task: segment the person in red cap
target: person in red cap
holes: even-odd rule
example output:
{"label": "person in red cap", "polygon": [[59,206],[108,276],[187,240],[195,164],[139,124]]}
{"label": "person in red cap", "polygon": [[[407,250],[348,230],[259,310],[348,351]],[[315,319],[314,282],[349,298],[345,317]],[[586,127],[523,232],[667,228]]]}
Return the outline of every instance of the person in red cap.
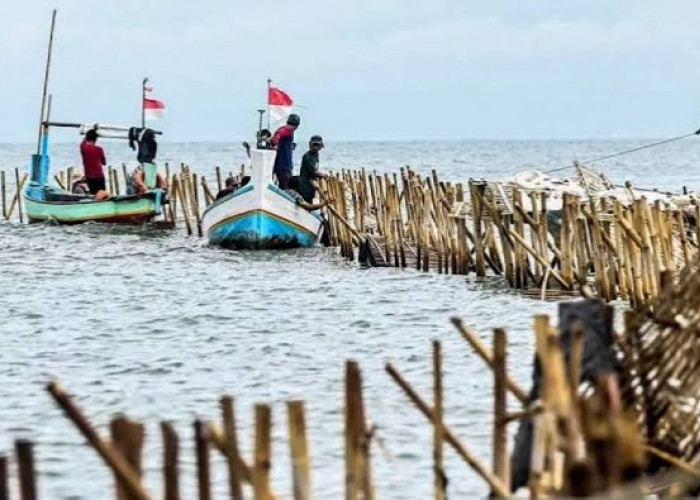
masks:
{"label": "person in red cap", "polygon": [[85,137],[80,146],[80,150],[86,181],[89,187],[90,193],[98,200],[106,199],[110,197],[110,193],[106,190],[106,185],[103,167],[107,163],[103,149],[96,144],[98,136],[96,130],[92,129],[86,132]]}
{"label": "person in red cap", "polygon": [[300,117],[295,114],[291,114],[287,120],[287,124],[277,129],[273,136],[271,141],[277,151],[273,170],[278,180],[279,187],[284,190],[288,188],[290,179],[291,179],[293,170],[293,152],[295,147],[294,140],[294,133],[300,124]]}

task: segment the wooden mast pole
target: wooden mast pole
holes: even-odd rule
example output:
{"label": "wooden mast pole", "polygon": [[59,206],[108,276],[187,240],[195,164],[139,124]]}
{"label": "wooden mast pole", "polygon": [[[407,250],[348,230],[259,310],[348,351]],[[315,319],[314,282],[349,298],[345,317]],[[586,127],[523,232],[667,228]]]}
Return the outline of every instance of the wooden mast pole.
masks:
{"label": "wooden mast pole", "polygon": [[47,56],[46,66],[43,87],[38,134],[37,145],[37,155],[41,154],[41,141],[43,128],[43,124],[46,105],[50,67],[53,41],[55,26],[57,10],[53,9],[50,33]]}

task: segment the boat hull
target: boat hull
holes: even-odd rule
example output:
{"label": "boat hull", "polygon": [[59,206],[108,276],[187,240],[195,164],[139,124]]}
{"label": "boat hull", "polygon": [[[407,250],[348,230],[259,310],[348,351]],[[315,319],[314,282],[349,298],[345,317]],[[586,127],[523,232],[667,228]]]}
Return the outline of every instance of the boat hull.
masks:
{"label": "boat hull", "polygon": [[274,160],[274,152],[262,151],[254,151],[252,156],[253,162],[253,174],[251,183],[241,188],[236,192],[216,201],[205,210],[202,220],[202,227],[211,244],[233,249],[278,249],[314,246],[317,242],[323,225],[323,219],[319,213],[308,211],[297,204],[294,197],[269,182],[271,175],[271,164]]}
{"label": "boat hull", "polygon": [[240,214],[223,221],[208,232],[209,243],[227,248],[240,249],[283,249],[314,246],[316,242],[316,234],[287,220],[282,219],[275,215],[260,209]]}
{"label": "boat hull", "polygon": [[87,201],[75,202],[39,200],[29,196],[24,195],[24,202],[27,215],[30,222],[44,222],[48,221],[60,224],[78,224],[88,222],[117,223],[124,224],[141,224],[149,221],[162,212],[160,196],[150,193],[142,196],[131,196],[101,201]]}

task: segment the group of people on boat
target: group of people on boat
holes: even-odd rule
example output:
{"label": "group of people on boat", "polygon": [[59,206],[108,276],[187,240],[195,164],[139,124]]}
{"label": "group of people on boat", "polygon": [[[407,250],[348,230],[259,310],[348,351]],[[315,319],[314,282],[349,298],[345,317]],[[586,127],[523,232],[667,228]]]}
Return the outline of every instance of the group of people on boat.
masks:
{"label": "group of people on boat", "polygon": [[[317,193],[317,181],[325,176],[320,170],[320,152],[324,147],[323,138],[319,135],[314,135],[310,138],[308,150],[302,158],[299,176],[293,176],[293,154],[296,147],[294,135],[301,122],[299,115],[295,114],[290,114],[285,125],[281,126],[270,136],[269,132],[265,130],[261,136],[268,145],[276,150],[276,154],[273,172],[277,180],[278,186],[292,196],[298,205],[310,211],[319,209],[329,204],[332,200],[326,199],[319,203],[313,203]],[[233,177],[226,178],[225,187],[217,193],[216,200],[220,199],[234,192],[245,185],[251,179],[246,176],[239,180]],[[244,142],[247,150],[250,146]]]}
{"label": "group of people on boat", "polygon": [[[309,141],[308,151],[303,155],[299,176],[293,176],[293,156],[296,146],[294,135],[301,122],[299,115],[291,113],[286,124],[278,128],[271,137],[270,145],[276,149],[276,156],[273,170],[280,188],[284,190],[293,197],[298,205],[308,210],[316,210],[328,204],[331,200],[325,199],[320,203],[313,203],[317,193],[317,181],[326,176],[319,170],[321,150],[325,147],[321,135],[313,135]],[[84,175],[73,181],[71,189],[74,194],[91,195],[98,201],[110,198],[111,194],[107,189],[104,168],[107,164],[105,152],[97,143],[99,133],[94,128],[86,132],[80,147]],[[146,128],[131,128],[128,134],[129,144],[133,150],[138,143],[137,159],[139,163],[127,183],[127,194],[142,194],[153,188],[166,189],[166,184],[153,163],[157,150],[157,145],[153,131]],[[247,184],[250,180],[249,175],[239,179],[232,177],[226,178],[225,185],[216,196],[217,201]]]}
{"label": "group of people on boat", "polygon": [[316,210],[326,205],[331,201],[326,199],[319,204],[313,204],[317,191],[317,181],[326,176],[319,171],[320,159],[320,151],[325,147],[321,135],[314,135],[310,138],[308,150],[302,158],[299,176],[293,176],[293,153],[296,147],[294,139],[294,134],[302,122],[298,114],[292,114],[287,118],[287,123],[276,130],[270,142],[277,152],[273,171],[277,179],[279,187],[285,190],[294,197],[297,203],[308,210]]}
{"label": "group of people on boat", "polygon": [[[127,182],[127,194],[142,194],[153,188],[157,188],[167,191],[167,186],[164,178],[158,173],[154,162],[157,150],[157,144],[153,131],[149,129],[132,127],[128,134],[129,144],[132,149],[138,149],[137,158],[139,164],[133,172]],[[72,181],[71,191],[76,194],[92,195],[96,201],[105,200],[111,197],[111,193],[107,190],[104,169],[107,164],[106,156],[102,147],[97,144],[98,136],[97,130],[91,129],[85,133],[84,139],[80,145],[80,152],[82,160],[84,175]]]}

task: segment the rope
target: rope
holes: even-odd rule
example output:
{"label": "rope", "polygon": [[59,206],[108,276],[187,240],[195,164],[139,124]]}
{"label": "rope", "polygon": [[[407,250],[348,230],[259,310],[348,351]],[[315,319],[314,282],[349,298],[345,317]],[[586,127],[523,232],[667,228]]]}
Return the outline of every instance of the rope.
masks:
{"label": "rope", "polygon": [[[700,128],[694,132],[668,139],[648,144],[642,146],[627,150],[604,156],[603,156],[580,162],[584,164],[593,163],[636,152],[641,150],[658,146],[680,140],[696,135],[700,135]],[[572,165],[567,165],[567,166],[554,169],[544,172],[546,174],[562,171],[571,168],[576,168]]]}

